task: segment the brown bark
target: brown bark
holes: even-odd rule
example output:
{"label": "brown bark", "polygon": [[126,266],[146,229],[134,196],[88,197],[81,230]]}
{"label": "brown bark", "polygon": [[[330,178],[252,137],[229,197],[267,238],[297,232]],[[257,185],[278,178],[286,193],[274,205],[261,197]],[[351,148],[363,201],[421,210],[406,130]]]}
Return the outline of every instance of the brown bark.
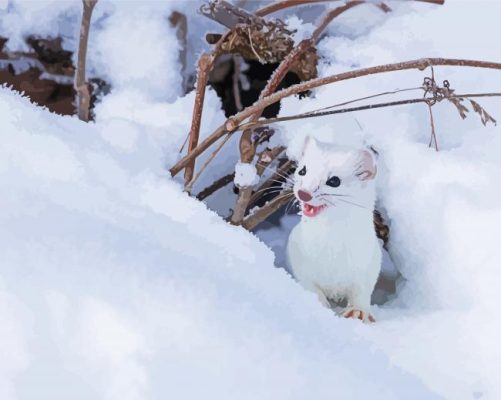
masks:
{"label": "brown bark", "polygon": [[232,182],[233,182],[235,174],[234,172],[229,174],[228,174],[220,178],[204,189],[196,196],[197,199],[201,201],[208,197],[215,192],[220,189]]}
{"label": "brown bark", "polygon": [[248,230],[254,229],[258,224],[262,222],[272,214],[290,201],[293,195],[292,192],[287,192],[276,197],[251,215],[247,216],[242,222],[242,226]]}
{"label": "brown bark", "polygon": [[[205,91],[208,80],[210,69],[212,69],[212,64],[211,55],[205,53],[200,56],[198,63],[198,69],[195,100],[193,109],[192,120],[189,136],[188,155],[193,151],[198,144],[199,135],[205,95]],[[185,189],[193,177],[195,165],[195,158],[186,166],[184,178],[185,180]]]}
{"label": "brown bark", "polygon": [[83,0],[83,9],[79,41],[77,67],[74,86],[77,93],[77,111],[79,119],[83,121],[89,121],[90,97],[90,93],[88,84],[86,81],[86,58],[91,19],[93,10],[98,0]]}

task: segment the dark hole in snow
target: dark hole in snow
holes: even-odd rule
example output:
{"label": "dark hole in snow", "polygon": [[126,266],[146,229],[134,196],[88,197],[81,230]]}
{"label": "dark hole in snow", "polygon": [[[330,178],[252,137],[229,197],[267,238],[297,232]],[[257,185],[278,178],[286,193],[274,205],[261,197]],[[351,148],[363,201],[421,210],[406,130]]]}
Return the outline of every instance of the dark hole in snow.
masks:
{"label": "dark hole in snow", "polygon": [[[259,95],[266,85],[273,72],[278,66],[278,64],[261,64],[260,62],[252,60],[243,60],[247,65],[247,69],[241,71],[240,76],[244,79],[239,79],[239,90],[242,106],[245,107],[251,105],[258,99]],[[219,58],[214,69],[211,73],[209,79],[209,84],[216,92],[221,99],[226,118],[238,112],[235,102],[235,97],[233,89],[234,61],[232,56],[224,56]],[[289,72],[285,77],[279,86],[278,90],[300,83],[300,79],[296,74]],[[263,112],[264,117],[269,118],[277,116],[280,108],[280,103],[275,103],[266,108]]]}

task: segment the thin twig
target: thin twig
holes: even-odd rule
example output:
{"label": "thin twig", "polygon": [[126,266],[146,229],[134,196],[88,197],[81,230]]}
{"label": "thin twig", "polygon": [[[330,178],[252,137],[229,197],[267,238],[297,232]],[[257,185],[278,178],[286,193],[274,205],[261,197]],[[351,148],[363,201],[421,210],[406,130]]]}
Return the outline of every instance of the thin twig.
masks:
{"label": "thin twig", "polygon": [[318,3],[334,1],[340,1],[338,0],[281,0],[283,1],[278,1],[270,4],[257,10],[255,14],[262,17],[284,9],[296,6],[307,5]]}
{"label": "thin twig", "polygon": [[183,93],[187,93],[187,74],[186,76],[188,43],[187,38],[188,28],[186,15],[177,11],[173,11],[169,17],[169,21],[172,26],[176,28],[176,33],[177,39],[180,45],[179,56],[179,61],[181,65],[182,85]]}
{"label": "thin twig", "polygon": [[[203,53],[200,57],[198,63],[198,67],[196,91],[192,117],[192,122],[189,133],[189,139],[188,156],[196,148],[198,144],[201,121],[205,95],[205,91],[208,81],[210,72],[213,68],[217,58],[222,52],[222,45],[231,32],[231,30],[220,38],[211,54]],[[196,157],[194,157],[185,167],[185,186],[187,186],[193,177]]]}
{"label": "thin twig", "polygon": [[[200,127],[203,109],[206,87],[209,77],[209,73],[212,66],[211,57],[209,54],[205,53],[200,56],[198,63],[198,68],[195,101],[193,111],[191,129],[190,127],[189,137],[188,154],[190,154],[197,145],[199,137]],[[193,177],[195,164],[195,160],[194,160],[188,164],[185,170],[185,190],[186,190]]]}
{"label": "thin twig", "polygon": [[429,145],[430,148],[432,144],[434,141],[435,149],[438,153],[438,145],[436,136],[434,120],[433,116],[432,105],[427,103],[429,112],[431,129],[431,135]]}
{"label": "thin twig", "polygon": [[364,76],[389,72],[414,69],[423,70],[430,66],[447,66],[470,67],[496,69],[501,70],[501,63],[473,60],[438,58],[425,58],[421,59],[382,65],[354,70],[310,80],[279,91],[256,101],[253,105],[246,108],[229,119],[217,129],[187,155],[180,160],[169,170],[172,176],[176,175],[192,161],[202,153],[216,141],[225,134],[238,128],[242,121],[259,111],[287,97],[328,84],[356,78]]}
{"label": "thin twig", "polygon": [[193,187],[193,186],[196,181],[207,167],[210,162],[212,161],[222,148],[227,141],[228,141],[231,136],[231,134],[227,134],[226,136],[221,142],[218,146],[213,152],[205,161],[201,168],[200,169],[197,173],[186,186],[185,189],[190,194]]}
{"label": "thin twig", "polygon": [[[279,11],[295,6],[308,5],[325,2],[330,2],[339,1],[341,0],[281,0],[268,5],[256,11],[256,15],[261,16],[265,16],[273,13]],[[435,4],[438,5],[443,5],[446,0],[414,0],[416,1]]]}
{"label": "thin twig", "polygon": [[293,194],[292,192],[286,192],[282,195],[276,197],[269,202],[254,213],[246,217],[242,222],[242,226],[248,230],[254,229],[258,224],[262,222],[270,215],[274,212],[279,209],[288,202]]}
{"label": "thin twig", "polygon": [[[427,98],[418,98],[414,99],[410,99],[381,103],[376,103],[355,107],[346,108],[338,110],[332,110],[328,111],[304,113],[296,115],[274,118],[253,122],[245,123],[237,127],[236,131],[239,131],[256,128],[265,125],[269,125],[275,123],[301,119],[305,119],[352,112],[376,109],[404,105],[420,103],[428,103],[429,99]],[[453,95],[443,98],[446,99],[476,98],[479,97],[501,97],[501,93],[476,93],[474,94],[463,94]]]}
{"label": "thin twig", "polygon": [[447,66],[470,67],[497,69],[501,70],[501,63],[474,60],[458,59],[434,58],[426,58],[415,60],[382,65],[354,70],[332,75],[326,77],[313,79],[306,82],[300,83],[274,93],[256,102],[228,119],[225,124],[225,129],[232,132],[239,124],[239,123],[253,114],[281,100],[282,98],[287,97],[325,85],[333,83],[365,76],[383,73],[413,69],[423,70],[431,66]]}
{"label": "thin twig", "polygon": [[233,94],[235,105],[237,111],[242,111],[243,107],[240,94],[240,87],[239,87],[241,68],[241,64],[242,60],[240,56],[235,54],[233,57],[233,64],[234,68],[232,80],[233,88]]}
{"label": "thin twig", "polygon": [[228,174],[220,178],[204,189],[196,196],[197,199],[201,201],[208,197],[218,190],[222,188],[230,183],[234,181],[235,172]]}
{"label": "thin twig", "polygon": [[250,207],[261,197],[263,192],[264,192],[268,189],[270,189],[276,184],[279,179],[283,179],[284,174],[291,170],[294,165],[294,162],[288,159],[283,165],[277,168],[276,172],[259,187],[254,193],[251,198],[249,202]]}
{"label": "thin twig", "polygon": [[88,84],[86,81],[86,58],[91,19],[93,10],[98,0],[82,0],[83,5],[83,9],[79,41],[77,67],[74,86],[77,93],[77,111],[79,119],[86,122],[89,121],[90,95]]}

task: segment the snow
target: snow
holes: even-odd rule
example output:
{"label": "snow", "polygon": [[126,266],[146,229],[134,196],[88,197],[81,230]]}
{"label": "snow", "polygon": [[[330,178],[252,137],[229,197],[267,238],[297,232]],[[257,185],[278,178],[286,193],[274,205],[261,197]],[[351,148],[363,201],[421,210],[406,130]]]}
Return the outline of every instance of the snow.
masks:
{"label": "snow", "polygon": [[[277,225],[255,232],[264,243],[243,229],[226,223],[206,206],[226,215],[233,202],[231,185],[203,204],[183,193],[179,180],[169,179],[166,167],[174,164],[189,128],[195,93],[182,96],[175,33],[165,19],[174,7],[188,14],[193,58],[201,47],[201,34],[209,24],[195,15],[193,2],[125,2],[100,0],[95,11],[89,44],[89,75],[105,73],[113,89],[96,105],[94,123],[84,124],[75,118],[53,115],[5,87],[0,89],[0,184],[3,189],[0,201],[0,399],[123,399],[206,398],[291,399],[320,398],[493,399],[501,397],[497,373],[501,368],[501,324],[497,316],[501,223],[501,194],[499,189],[501,134],[499,126],[483,127],[475,113],[463,121],[450,103],[433,107],[440,151],[427,148],[430,132],[428,110],[418,105],[283,123],[275,140],[289,143],[288,155],[294,158],[306,134],[348,145],[373,144],[379,152],[379,205],[391,224],[390,254],[402,277],[395,297],[373,310],[378,322],[371,326],[338,318],[318,304],[315,296],[301,289],[284,269],[283,242],[298,216],[288,215]],[[444,7],[388,1],[393,11],[386,15],[372,5],[360,6],[337,19],[319,45],[321,76],[359,67],[430,56],[457,57],[501,61],[498,50],[500,3],[448,1]],[[9,37],[8,48],[22,49],[25,34],[63,35],[65,48],[75,48],[81,1],[26,2],[17,0],[1,5],[0,34]],[[315,90],[311,99],[288,99],[282,103],[281,115],[302,112],[382,91],[419,86],[429,71],[405,71],[338,83]],[[500,71],[436,67],[437,81],[448,79],[458,92],[500,91]],[[233,169],[238,161],[236,134],[196,185],[195,192]],[[224,121],[218,97],[207,89],[201,134],[202,140]],[[237,165],[237,184],[253,182],[255,171]],[[478,100],[498,120],[499,98]],[[291,16],[301,33],[312,28]]]}
{"label": "snow", "polygon": [[[403,278],[399,285],[398,295],[379,309],[379,327],[371,330],[364,337],[373,339],[374,346],[389,355],[394,364],[418,377],[436,393],[445,398],[499,398],[501,394],[497,373],[501,365],[501,353],[496,339],[501,333],[501,323],[493,315],[498,306],[496,290],[501,282],[497,269],[501,255],[496,240],[501,233],[501,194],[495,182],[499,181],[501,138],[500,128],[490,124],[485,128],[472,110],[463,122],[452,104],[442,103],[433,108],[440,152],[427,148],[431,133],[427,106],[419,105],[360,112],[354,115],[361,128],[347,126],[350,116],[334,116],[281,124],[282,140],[290,145],[287,154],[297,158],[298,147],[306,134],[350,145],[362,141],[374,145],[379,153],[379,206],[388,217],[391,231],[390,254]],[[359,67],[434,56],[501,61],[492,38],[501,34],[496,18],[501,10],[501,3],[491,2],[478,7],[469,2],[453,2],[443,7],[422,7],[418,4],[391,4],[395,11],[381,25],[365,33],[325,38],[318,46],[324,62],[320,69],[323,76]],[[419,86],[429,71],[406,71],[341,82],[317,89],[309,100],[288,99],[282,103],[281,115],[290,115],[389,90]],[[497,71],[467,68],[435,67],[435,75],[440,85],[447,78],[457,93],[492,92],[501,86],[501,73]],[[485,109],[499,119],[499,99],[479,99]],[[464,30],[464,24],[474,18],[484,21],[472,30]],[[420,97],[420,91],[393,96],[392,99]]]}
{"label": "snow", "polygon": [[[172,40],[174,29],[167,23],[170,12],[169,7],[146,7],[140,4],[124,2],[124,5],[118,4],[115,12],[103,22],[101,28],[91,35],[89,43],[89,57],[92,61],[92,69],[113,86],[114,90],[138,88],[152,98],[160,100],[164,99],[171,100],[175,99],[181,90],[178,78],[180,74],[180,67],[177,61],[179,52],[178,41]],[[161,40],[149,40],[156,37]],[[144,76],[150,77],[145,81]]]}
{"label": "snow", "polygon": [[[139,172],[122,158],[121,143],[117,149],[108,142],[101,123],[87,125],[73,118],[56,116],[38,108],[6,88],[0,92],[0,113],[3,122],[0,173],[1,186],[10,188],[1,199],[2,270],[0,275],[3,330],[0,349],[2,362],[1,388],[4,399],[77,398],[132,399],[176,397],[195,398],[208,395],[221,398],[303,398],[311,393],[325,398],[335,384],[341,396],[379,394],[388,398],[401,398],[411,386],[416,398],[431,395],[420,382],[392,367],[384,354],[372,351],[369,342],[349,334],[355,324],[340,320],[317,305],[314,297],[304,291],[282,270],[273,268],[273,253],[250,234],[219,219],[202,204],[182,193],[178,185],[145,167]],[[145,157],[149,150],[137,148]]]}
{"label": "snow", "polygon": [[259,182],[259,177],[256,168],[254,164],[244,163],[239,161],[235,166],[235,174],[234,183],[239,187],[247,187],[255,185]]}
{"label": "snow", "polygon": [[291,15],[285,22],[289,30],[293,32],[292,37],[296,45],[300,43],[303,39],[308,39],[314,31],[315,27],[312,23],[306,23],[296,15]]}

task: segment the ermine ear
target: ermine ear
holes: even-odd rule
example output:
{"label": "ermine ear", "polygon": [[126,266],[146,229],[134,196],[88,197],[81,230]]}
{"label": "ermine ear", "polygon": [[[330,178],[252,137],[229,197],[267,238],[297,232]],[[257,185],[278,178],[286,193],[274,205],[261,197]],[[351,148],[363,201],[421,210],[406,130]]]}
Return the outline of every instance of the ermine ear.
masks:
{"label": "ermine ear", "polygon": [[375,155],[371,151],[363,150],[358,153],[358,160],[355,166],[355,175],[361,180],[371,180],[376,176],[377,170]]}

